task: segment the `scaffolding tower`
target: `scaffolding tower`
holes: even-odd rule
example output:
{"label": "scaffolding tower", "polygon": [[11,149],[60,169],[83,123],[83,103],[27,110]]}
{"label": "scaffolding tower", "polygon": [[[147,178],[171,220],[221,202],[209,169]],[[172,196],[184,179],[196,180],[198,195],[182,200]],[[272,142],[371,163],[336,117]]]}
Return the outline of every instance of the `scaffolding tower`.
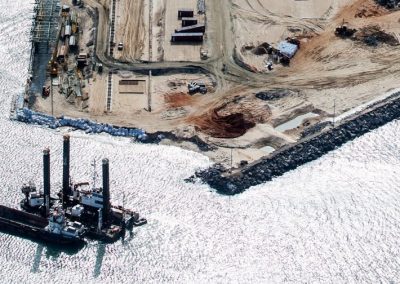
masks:
{"label": "scaffolding tower", "polygon": [[33,23],[31,33],[31,39],[33,43],[48,43],[50,44],[56,42],[57,38],[58,25],[61,6],[58,0],[35,0],[35,4],[34,9],[35,16],[33,18]]}
{"label": "scaffolding tower", "polygon": [[60,0],[34,0],[33,16],[32,21],[32,26],[30,34],[31,48],[29,71],[31,83],[31,88],[28,88],[28,93],[33,93],[30,91],[39,92],[41,89],[46,79],[47,65],[56,49],[59,37],[59,24],[61,12],[61,7]]}
{"label": "scaffolding tower", "polygon": [[59,0],[35,0],[34,7],[34,13],[30,39],[32,43],[32,47],[31,62],[35,54],[48,54],[50,50],[54,47],[58,39],[59,22],[61,6]]}

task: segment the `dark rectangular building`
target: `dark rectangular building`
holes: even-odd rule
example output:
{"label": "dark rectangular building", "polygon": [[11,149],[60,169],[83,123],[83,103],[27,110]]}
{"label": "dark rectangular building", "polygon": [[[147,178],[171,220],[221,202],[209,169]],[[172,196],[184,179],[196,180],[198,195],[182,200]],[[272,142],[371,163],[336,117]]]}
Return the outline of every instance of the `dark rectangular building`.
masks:
{"label": "dark rectangular building", "polygon": [[184,17],[192,17],[194,16],[194,12],[193,9],[179,9],[178,12],[178,19],[182,19]]}
{"label": "dark rectangular building", "polygon": [[171,42],[202,42],[204,34],[202,33],[173,33],[171,37]]}
{"label": "dark rectangular building", "polygon": [[205,25],[203,24],[196,24],[198,25],[193,25],[180,28],[175,30],[175,33],[205,33]]}
{"label": "dark rectangular building", "polygon": [[196,18],[190,17],[183,17],[182,20],[182,27],[193,26],[191,25],[196,25],[198,24],[198,20]]}

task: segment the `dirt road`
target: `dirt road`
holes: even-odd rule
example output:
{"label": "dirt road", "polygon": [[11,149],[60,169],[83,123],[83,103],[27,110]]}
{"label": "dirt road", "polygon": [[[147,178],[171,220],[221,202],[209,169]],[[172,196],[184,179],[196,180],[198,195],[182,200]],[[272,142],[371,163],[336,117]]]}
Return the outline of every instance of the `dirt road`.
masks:
{"label": "dirt road", "polygon": [[[121,19],[119,23],[119,30],[123,32],[120,36],[119,34],[120,40],[118,41],[124,43],[124,48],[120,54],[121,61],[134,62],[138,60],[142,57],[144,51],[146,35],[145,34],[146,29],[144,17],[144,10],[145,5],[144,0],[136,1],[132,1],[128,0],[126,1],[121,1],[119,5],[122,5],[120,15]],[[118,32],[117,35],[118,38]]]}

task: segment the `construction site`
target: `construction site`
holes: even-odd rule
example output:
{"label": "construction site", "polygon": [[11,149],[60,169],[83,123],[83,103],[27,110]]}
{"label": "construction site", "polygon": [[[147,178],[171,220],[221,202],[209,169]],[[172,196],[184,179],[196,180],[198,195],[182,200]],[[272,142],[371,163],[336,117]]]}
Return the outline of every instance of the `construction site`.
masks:
{"label": "construction site", "polygon": [[[32,51],[29,78],[21,107],[56,117],[84,118],[100,124],[142,129],[147,133],[172,133],[175,139],[159,139],[158,143],[202,152],[214,161],[230,167],[239,167],[258,160],[311,135],[318,133],[386,98],[399,87],[397,78],[400,74],[400,13],[398,1],[352,0],[301,1],[291,0],[188,0],[60,0],[36,0],[35,14],[32,32]],[[206,151],[193,141],[193,137],[209,146]]]}

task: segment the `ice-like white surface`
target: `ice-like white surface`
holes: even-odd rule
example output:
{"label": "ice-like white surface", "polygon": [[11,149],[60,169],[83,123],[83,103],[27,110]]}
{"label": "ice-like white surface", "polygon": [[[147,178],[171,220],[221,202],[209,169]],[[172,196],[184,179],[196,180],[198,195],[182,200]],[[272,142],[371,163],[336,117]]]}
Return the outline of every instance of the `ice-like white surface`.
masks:
{"label": "ice-like white surface", "polygon": [[[127,192],[127,205],[137,210],[148,218],[149,224],[134,230],[133,236],[111,245],[103,245],[92,242],[74,256],[52,250],[30,241],[0,233],[0,283],[37,283],[42,282],[97,283],[101,281],[116,283],[170,282],[225,283],[387,283],[400,281],[400,191],[400,122],[393,122],[344,146],[336,151],[268,183],[250,189],[244,193],[230,198],[216,194],[205,185],[184,183],[183,178],[188,177],[197,167],[206,167],[210,162],[204,156],[172,147],[131,144],[128,140],[111,138],[105,135],[90,136],[77,132],[72,133],[72,174],[76,181],[90,179],[90,163],[93,158],[109,157],[111,162],[111,176],[113,187],[112,197],[117,202],[122,200],[123,191]],[[0,1],[0,138],[0,199],[2,204],[15,206],[20,197],[19,188],[22,182],[31,179],[41,184],[41,149],[50,145],[52,152],[52,186],[59,185],[61,180],[61,133],[54,131],[8,121],[8,113],[12,95],[22,90],[25,78],[29,51],[28,42],[32,7],[28,0]]]}

